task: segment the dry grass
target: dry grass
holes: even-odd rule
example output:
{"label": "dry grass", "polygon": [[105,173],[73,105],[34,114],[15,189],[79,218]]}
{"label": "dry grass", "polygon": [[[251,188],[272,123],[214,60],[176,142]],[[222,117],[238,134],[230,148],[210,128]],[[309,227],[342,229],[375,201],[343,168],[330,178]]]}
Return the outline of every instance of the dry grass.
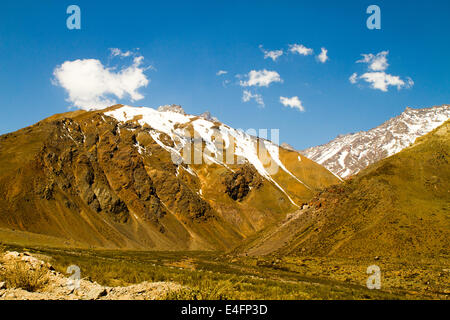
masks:
{"label": "dry grass", "polygon": [[239,281],[238,283],[234,283],[231,281],[224,281],[214,282],[209,280],[198,283],[198,285],[192,288],[190,287],[186,287],[179,290],[169,291],[163,299],[164,300],[231,300],[232,298],[229,291],[232,290],[235,285],[243,281]]}
{"label": "dry grass", "polygon": [[[321,299],[401,299],[422,297],[428,299],[432,296],[421,287],[417,287],[415,295],[407,296],[400,290],[370,290],[365,287],[366,269],[362,271],[361,279],[356,277],[361,273],[358,262],[355,262],[356,267],[351,266],[347,269],[347,264],[334,259],[324,264],[322,259],[318,259],[311,262],[283,260],[280,266],[271,264],[271,257],[262,258],[269,261],[265,264],[255,262],[255,258],[239,258],[230,262],[231,258],[215,252],[180,252],[105,250],[60,249],[50,248],[23,248],[9,245],[6,250],[19,252],[28,251],[34,256],[41,255],[51,257],[52,265],[59,273],[66,274],[67,266],[74,264],[80,267],[82,279],[94,281],[104,286],[127,286],[144,282],[167,282],[178,283],[183,287],[179,290],[170,290],[162,292],[158,299],[189,300],[209,299],[218,300],[258,300],[262,299],[277,300]],[[414,270],[414,265],[397,263],[392,266],[392,270],[403,272],[404,268]],[[330,279],[335,266],[343,268],[341,276]],[[308,265],[297,271],[291,266],[305,262]],[[187,260],[191,261],[189,267],[181,267]],[[442,272],[442,263],[438,262],[438,272]],[[403,281],[397,288],[405,288]],[[348,283],[347,278],[356,279]],[[438,278],[444,282],[446,278]],[[364,261],[363,266],[369,266]],[[412,278],[411,282],[417,280]]]}
{"label": "dry grass", "polygon": [[48,270],[43,267],[38,267],[33,269],[25,262],[19,261],[17,262],[4,264],[0,272],[0,280],[5,281],[7,288],[20,288],[30,292],[34,292],[45,287],[49,280],[48,274]]}

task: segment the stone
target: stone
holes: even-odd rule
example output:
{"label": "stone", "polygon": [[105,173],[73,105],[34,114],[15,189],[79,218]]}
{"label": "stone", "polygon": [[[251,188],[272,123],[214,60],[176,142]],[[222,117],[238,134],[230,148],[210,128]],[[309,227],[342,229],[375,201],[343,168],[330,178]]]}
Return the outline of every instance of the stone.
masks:
{"label": "stone", "polygon": [[20,255],[18,252],[12,251],[6,251],[8,252],[4,255],[4,259],[8,260],[13,259],[17,259],[21,256]]}
{"label": "stone", "polygon": [[165,105],[158,107],[158,111],[161,112],[173,112],[183,114],[183,115],[186,114],[182,107],[179,105],[173,104],[171,105]]}
{"label": "stone", "polygon": [[292,146],[287,143],[283,142],[281,145],[281,147],[287,150],[291,151],[295,151],[295,150]]}
{"label": "stone", "polygon": [[205,111],[205,112],[198,116],[208,121],[210,121],[215,122],[219,120],[215,117],[213,117],[209,111]]}
{"label": "stone", "polygon": [[87,293],[87,296],[89,300],[96,300],[108,294],[106,288],[102,287],[96,287],[92,289]]}

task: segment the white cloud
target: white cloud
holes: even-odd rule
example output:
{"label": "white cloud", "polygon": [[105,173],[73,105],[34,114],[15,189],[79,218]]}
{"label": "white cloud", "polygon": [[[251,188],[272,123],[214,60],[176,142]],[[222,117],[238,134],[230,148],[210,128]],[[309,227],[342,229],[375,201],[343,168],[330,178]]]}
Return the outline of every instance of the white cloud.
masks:
{"label": "white cloud", "polygon": [[249,80],[245,81],[240,80],[240,85],[245,87],[250,86],[268,87],[272,82],[283,82],[283,81],[280,76],[276,71],[269,71],[265,69],[259,71],[253,70],[249,72],[247,76]]}
{"label": "white cloud", "polygon": [[370,88],[387,92],[390,86],[395,86],[399,90],[403,88],[410,88],[414,85],[414,81],[407,76],[405,81],[399,76],[389,74],[384,71],[389,67],[387,59],[387,55],[389,54],[389,51],[383,51],[376,54],[362,54],[363,59],[356,61],[358,63],[366,63],[368,71],[360,76],[354,73],[350,76],[349,80],[352,84],[356,84],[360,78],[361,79],[370,84]]}
{"label": "white cloud", "polygon": [[313,49],[308,48],[301,44],[292,44],[288,46],[290,47],[289,51],[293,53],[304,55],[310,55],[313,53]]}
{"label": "white cloud", "polygon": [[[97,59],[80,59],[72,61],[67,61],[55,68],[53,73],[54,77],[52,81],[54,85],[60,86],[66,90],[68,94],[68,101],[76,107],[87,110],[95,109],[99,109],[110,106],[116,103],[115,97],[121,99],[128,96],[132,101],[140,100],[144,98],[142,94],[138,92],[139,89],[148,85],[149,81],[144,73],[146,68],[142,66],[143,56],[135,56],[130,66],[117,70],[114,68],[107,68]],[[116,54],[119,54],[117,50]]]}
{"label": "white cloud", "polygon": [[286,107],[296,108],[297,109],[303,112],[305,110],[300,99],[296,96],[290,98],[284,97],[281,96],[280,99],[281,104],[282,104]]}
{"label": "white cloud", "polygon": [[367,63],[369,66],[369,70],[374,71],[385,71],[389,65],[387,61],[387,56],[389,53],[389,51],[382,51],[375,55],[371,54],[362,54],[363,58],[363,59],[357,61],[357,63]]}
{"label": "white cloud", "polygon": [[224,75],[228,73],[229,72],[224,70],[220,70],[215,74],[218,76]]}
{"label": "white cloud", "polygon": [[325,48],[321,48],[321,53],[317,56],[318,60],[322,63],[325,63],[328,59],[329,61],[329,59],[327,55],[328,50]]}
{"label": "white cloud", "polygon": [[242,101],[244,102],[248,102],[253,99],[258,104],[263,107],[265,106],[262,96],[259,94],[253,94],[248,90],[244,90],[243,93]]}
{"label": "white cloud", "polygon": [[116,57],[116,56],[123,57],[128,57],[134,54],[132,53],[134,52],[128,51],[124,52],[118,48],[111,48],[109,49],[111,52],[111,56]]}
{"label": "white cloud", "polygon": [[378,89],[385,92],[388,91],[388,86],[396,86],[398,90],[404,87],[409,87],[399,76],[395,76],[388,74],[384,72],[367,72],[359,77],[372,85],[370,86],[374,89]]}
{"label": "white cloud", "polygon": [[356,84],[358,76],[357,73],[353,73],[349,78],[349,80],[352,84]]}
{"label": "white cloud", "polygon": [[284,54],[283,50],[277,50],[269,51],[264,49],[262,45],[259,45],[260,48],[264,54],[264,59],[270,58],[274,61],[275,61],[281,56]]}

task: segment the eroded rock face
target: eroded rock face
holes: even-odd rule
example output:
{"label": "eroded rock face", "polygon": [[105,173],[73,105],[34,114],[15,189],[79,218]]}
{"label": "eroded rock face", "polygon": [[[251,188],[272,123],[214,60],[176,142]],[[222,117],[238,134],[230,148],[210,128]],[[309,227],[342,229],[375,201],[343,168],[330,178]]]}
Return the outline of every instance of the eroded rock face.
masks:
{"label": "eroded rock face", "polygon": [[[116,221],[122,223],[127,223],[130,217],[130,211],[144,219],[155,223],[167,213],[167,208],[162,204],[161,200],[178,213],[194,220],[199,219],[205,220],[214,216],[213,211],[208,203],[201,198],[182,180],[177,177],[175,165],[167,159],[163,159],[152,168],[145,164],[143,158],[136,149],[137,144],[151,154],[161,152],[160,148],[141,127],[132,131],[126,130],[116,123],[106,122],[101,118],[94,128],[90,126],[83,129],[70,119],[65,119],[51,124],[54,128],[54,136],[60,137],[45,144],[37,158],[38,166],[42,165],[47,181],[36,190],[47,200],[54,199],[55,187],[77,196],[94,212],[107,214]],[[70,132],[70,137],[65,130],[60,130],[61,126]],[[82,129],[89,130],[85,135]],[[69,206],[76,206],[71,201]],[[125,127],[131,128],[128,122]]]}
{"label": "eroded rock face", "polygon": [[[86,139],[80,126],[69,118],[49,124],[54,138],[45,142],[35,161],[36,170],[41,171],[45,178],[43,184],[38,184],[36,192],[41,193],[46,200],[54,200],[56,188],[70,196],[75,196],[95,212],[107,214],[117,222],[126,223],[130,214],[127,204],[119,196],[115,175],[121,169],[121,175],[131,174],[133,166],[129,164],[124,164],[120,162],[113,149],[106,147],[104,142],[112,132],[107,130],[106,138],[98,140],[98,133],[92,133],[88,135],[91,139]],[[67,199],[66,203],[69,208],[79,207],[76,201]],[[133,157],[129,161],[143,169],[143,163],[133,163]],[[123,185],[133,185],[133,181],[123,181]],[[112,128],[105,126],[106,130]],[[131,169],[127,173],[126,168]]]}
{"label": "eroded rock face", "polygon": [[234,200],[238,201],[242,201],[248,194],[252,188],[259,188],[263,182],[261,177],[257,173],[255,169],[249,165],[246,165],[241,168],[233,173],[229,173],[224,179],[223,183],[225,184],[226,188],[226,193]]}
{"label": "eroded rock face", "polygon": [[[7,179],[9,185],[4,183],[5,200],[13,204],[7,206],[9,211],[17,212],[8,223],[15,227],[26,231],[37,232],[44,230],[51,235],[59,236],[78,237],[102,243],[111,243],[122,246],[131,240],[131,244],[154,247],[159,240],[169,249],[171,241],[179,242],[183,246],[189,246],[188,223],[204,222],[215,218],[215,213],[208,202],[198,195],[199,182],[196,176],[177,175],[177,168],[166,151],[158,145],[149,133],[152,128],[139,126],[132,121],[120,124],[114,119],[93,113],[84,119],[65,118],[42,122],[37,125],[41,135],[42,143],[32,159],[14,175],[15,179]],[[154,232],[161,234],[161,239],[155,238]],[[3,221],[10,218],[4,214]],[[3,216],[0,211],[0,225]],[[66,218],[70,211],[70,220]],[[169,212],[171,217],[166,219]],[[160,139],[165,141],[161,134]]]}

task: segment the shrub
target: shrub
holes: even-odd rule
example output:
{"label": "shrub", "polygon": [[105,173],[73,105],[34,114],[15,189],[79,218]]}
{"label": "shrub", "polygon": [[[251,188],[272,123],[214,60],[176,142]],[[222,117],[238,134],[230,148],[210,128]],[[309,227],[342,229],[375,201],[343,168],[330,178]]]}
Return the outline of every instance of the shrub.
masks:
{"label": "shrub", "polygon": [[48,282],[48,271],[43,267],[38,267],[32,270],[28,264],[22,261],[11,263],[3,265],[3,269],[0,272],[0,280],[5,281],[8,288],[20,288],[32,292],[36,291],[44,287]]}
{"label": "shrub", "polygon": [[225,292],[233,287],[232,283],[225,281],[221,281],[215,284],[211,281],[202,281],[197,287],[193,288],[184,288],[177,290],[169,291],[163,299],[166,300],[230,300],[231,298],[229,294]]}

